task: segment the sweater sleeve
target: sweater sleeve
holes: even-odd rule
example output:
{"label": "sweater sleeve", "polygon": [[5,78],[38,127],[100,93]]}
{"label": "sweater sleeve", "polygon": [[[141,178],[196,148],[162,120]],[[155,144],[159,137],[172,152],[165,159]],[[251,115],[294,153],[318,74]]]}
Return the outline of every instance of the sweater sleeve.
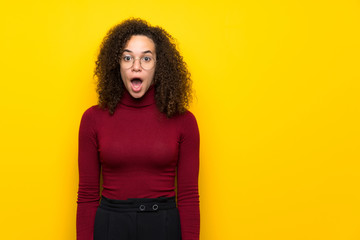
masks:
{"label": "sweater sleeve", "polygon": [[98,144],[95,130],[94,113],[94,106],[85,111],[82,117],[79,128],[78,151],[79,183],[77,201],[77,216],[76,220],[77,234],[77,240],[93,240],[93,233],[95,217],[100,198],[99,193],[100,164],[98,156]]}
{"label": "sweater sleeve", "polygon": [[185,117],[182,126],[182,133],[180,143],[179,155],[177,171],[177,200],[180,217],[182,240],[199,240],[200,228],[200,219],[199,200],[198,185],[199,163],[199,132],[197,122],[193,114],[189,111],[185,113]]}

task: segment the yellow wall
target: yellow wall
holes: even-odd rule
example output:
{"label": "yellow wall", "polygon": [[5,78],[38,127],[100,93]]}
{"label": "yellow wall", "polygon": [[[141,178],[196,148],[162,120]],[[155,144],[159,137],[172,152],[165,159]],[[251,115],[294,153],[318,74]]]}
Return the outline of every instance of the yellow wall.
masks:
{"label": "yellow wall", "polygon": [[77,190],[77,137],[80,118],[84,110],[96,103],[95,82],[92,76],[95,58],[99,44],[109,27],[130,16],[141,17],[168,30],[176,39],[192,73],[197,98],[191,108],[198,120],[201,136],[200,198],[201,204],[201,240],[243,239],[250,240],[360,239],[360,162],[359,144],[360,140],[360,82],[360,2],[355,0],[320,1],[264,1],[175,1],[42,1],[7,1],[0,9],[1,55],[0,119],[1,143],[1,196],[0,239],[75,239],[76,194]]}

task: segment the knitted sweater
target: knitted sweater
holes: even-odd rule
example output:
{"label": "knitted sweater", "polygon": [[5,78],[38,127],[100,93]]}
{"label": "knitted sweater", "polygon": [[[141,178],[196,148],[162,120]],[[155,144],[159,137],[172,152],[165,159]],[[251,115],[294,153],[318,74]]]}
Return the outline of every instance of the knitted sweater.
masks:
{"label": "knitted sweater", "polygon": [[77,204],[77,240],[92,240],[95,215],[100,199],[100,172],[102,171],[103,189],[101,194],[107,198],[125,200],[129,198],[146,198],[169,197],[175,196],[175,178],[177,183],[177,192],[176,196],[180,217],[182,240],[199,240],[200,221],[198,183],[199,161],[199,132],[196,120],[193,114],[188,111],[184,114],[175,116],[169,119],[157,109],[155,102],[155,88],[152,84],[144,96],[138,99],[132,97],[126,90],[113,115],[96,105],[91,107],[84,112],[81,120],[79,132],[79,150],[78,154],[79,174],[79,184]]}

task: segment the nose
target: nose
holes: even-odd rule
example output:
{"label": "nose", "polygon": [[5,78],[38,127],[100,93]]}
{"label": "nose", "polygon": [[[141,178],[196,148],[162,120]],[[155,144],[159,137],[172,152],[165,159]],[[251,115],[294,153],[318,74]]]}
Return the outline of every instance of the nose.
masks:
{"label": "nose", "polygon": [[134,59],[133,68],[132,66],[133,71],[141,71],[141,68],[140,59]]}

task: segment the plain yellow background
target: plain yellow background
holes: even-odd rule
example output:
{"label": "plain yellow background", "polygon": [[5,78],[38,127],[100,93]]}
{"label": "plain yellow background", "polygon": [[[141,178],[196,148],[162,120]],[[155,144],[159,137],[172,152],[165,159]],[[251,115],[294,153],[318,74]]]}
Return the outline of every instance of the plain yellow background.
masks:
{"label": "plain yellow background", "polygon": [[1,138],[0,142],[1,158],[0,239],[75,239],[76,203],[78,178],[77,161],[77,138],[81,115],[89,107],[97,103],[93,70],[99,44],[110,27],[131,16],[144,18],[154,25],[160,25],[175,37],[192,74],[196,96],[190,110],[197,116],[201,137],[200,200],[201,204],[201,240],[241,239],[250,240],[336,240],[360,239],[360,153],[359,149],[360,137],[360,96],[360,2],[356,0],[316,1],[305,0],[213,1],[69,1],[36,1],[7,1],[2,4],[0,12],[0,56],[1,76],[0,95],[1,113],[0,124]]}

